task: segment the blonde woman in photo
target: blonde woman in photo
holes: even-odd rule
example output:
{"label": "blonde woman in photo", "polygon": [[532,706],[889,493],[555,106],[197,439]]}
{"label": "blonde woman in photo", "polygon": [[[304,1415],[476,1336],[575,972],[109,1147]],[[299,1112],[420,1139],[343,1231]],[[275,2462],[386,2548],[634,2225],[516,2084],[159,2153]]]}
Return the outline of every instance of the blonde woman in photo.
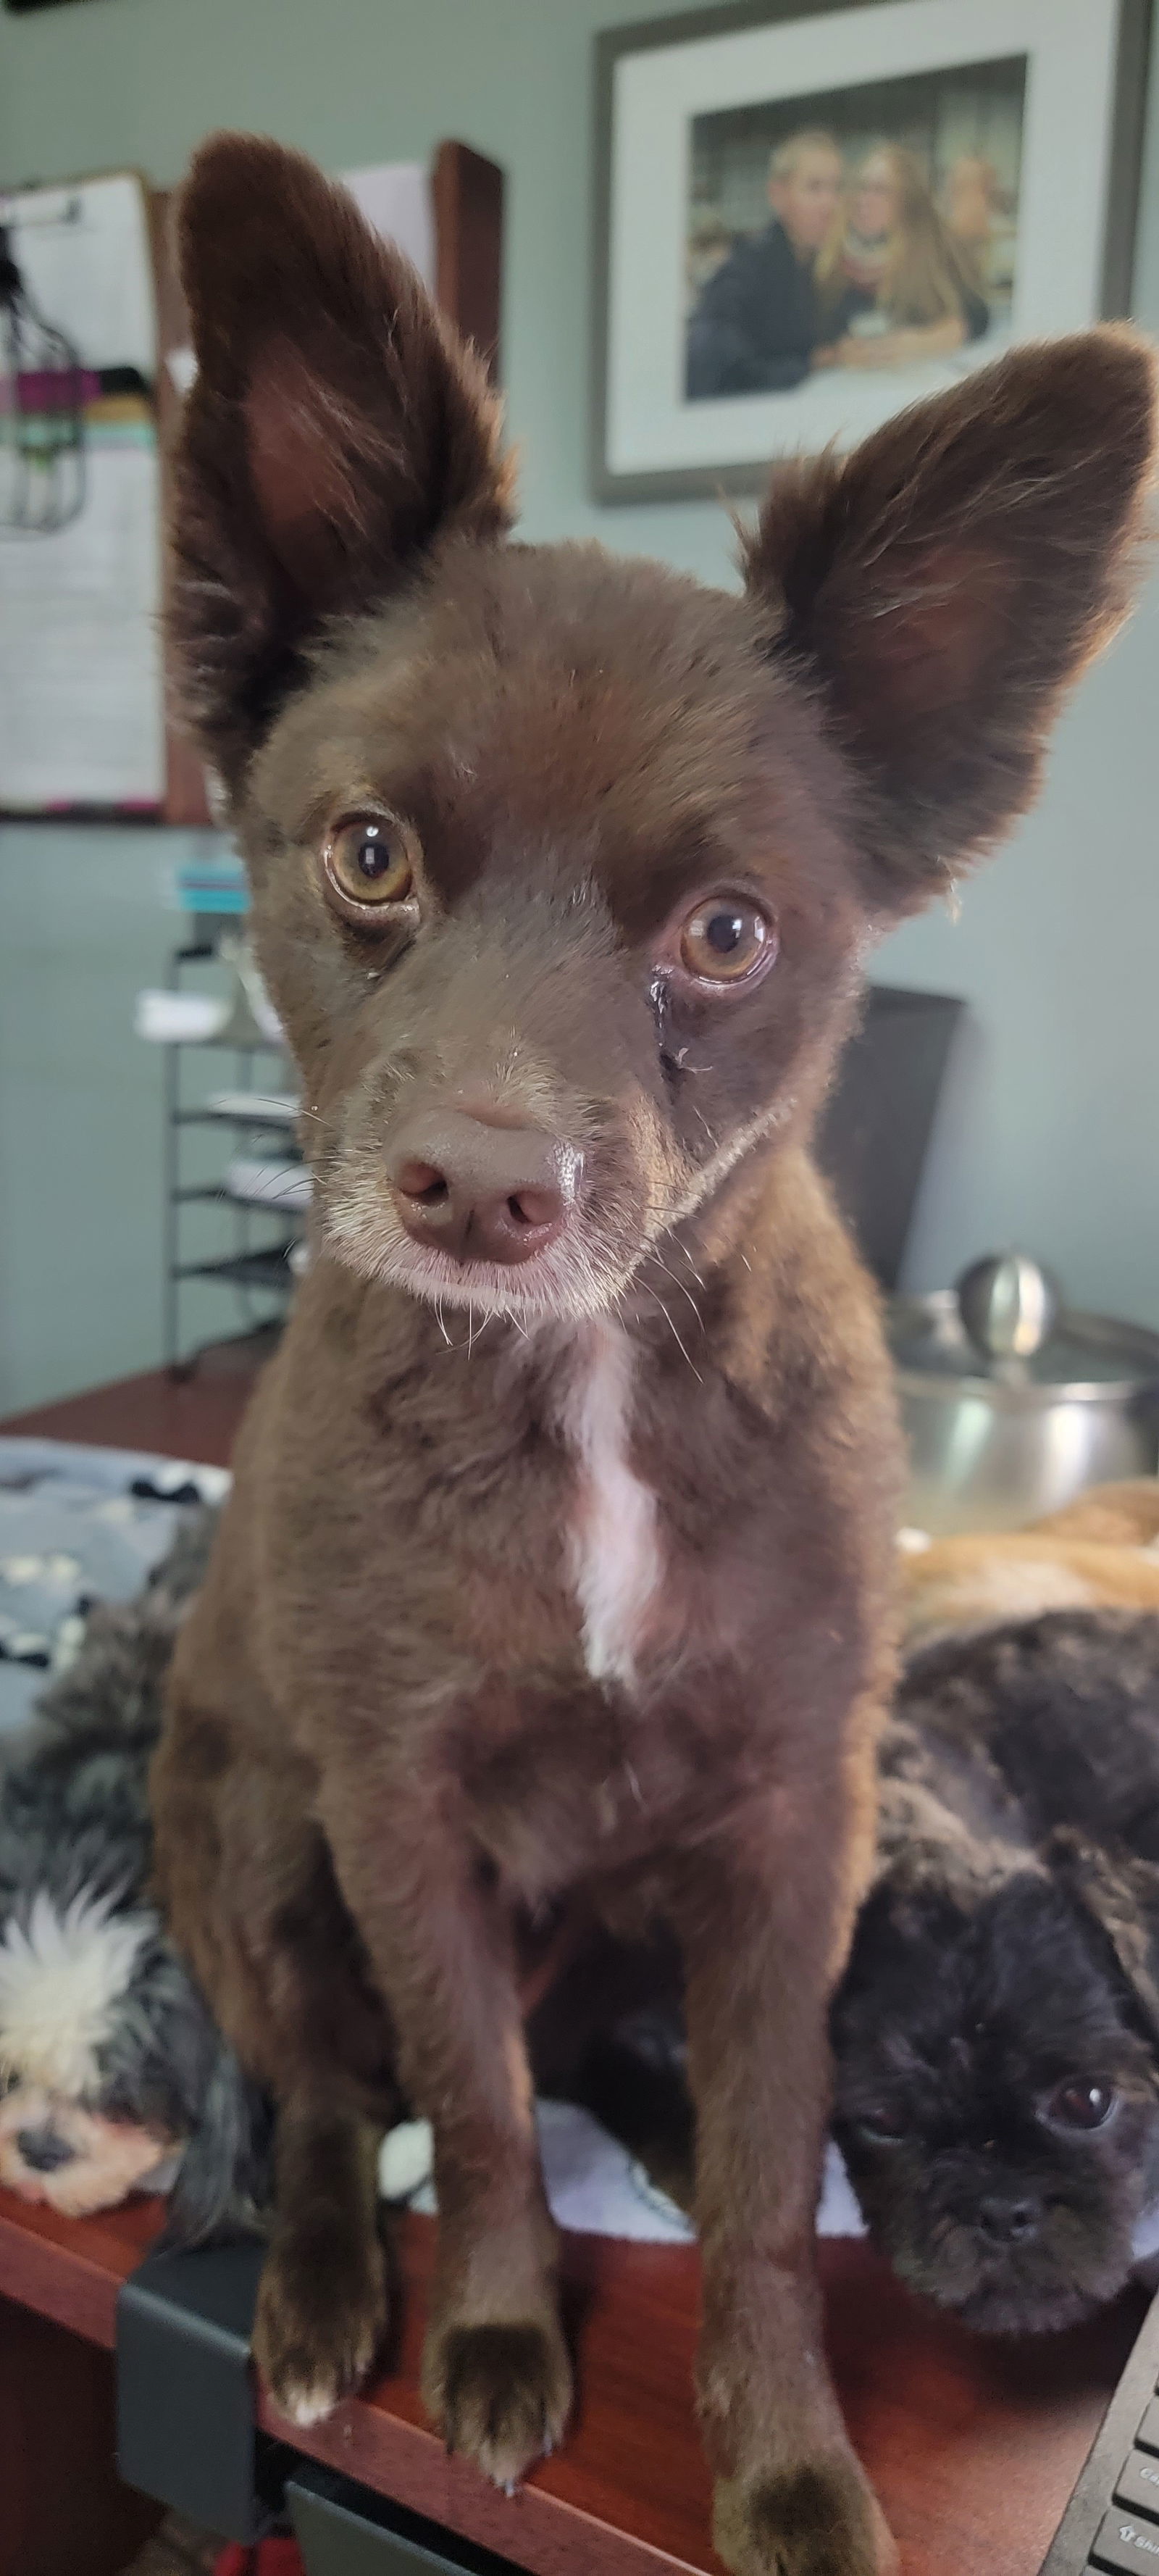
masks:
{"label": "blonde woman in photo", "polygon": [[991,319],[970,259],[938,213],[921,160],[906,146],[881,141],[870,149],[853,173],[818,259],[815,275],[826,363],[857,367],[896,367],[946,355],[984,334]]}

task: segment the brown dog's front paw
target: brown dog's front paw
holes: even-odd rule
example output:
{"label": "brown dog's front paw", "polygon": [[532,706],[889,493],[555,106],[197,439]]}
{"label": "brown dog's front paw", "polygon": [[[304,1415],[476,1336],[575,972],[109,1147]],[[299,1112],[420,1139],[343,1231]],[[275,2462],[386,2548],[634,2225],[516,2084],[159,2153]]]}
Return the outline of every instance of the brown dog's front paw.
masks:
{"label": "brown dog's front paw", "polygon": [[304,2428],[321,2420],[357,2388],[367,2374],[384,2331],[387,2313],[385,2266],[378,2243],[358,2248],[324,2245],[313,2235],[308,2245],[291,2237],[274,2241],[260,2279],[252,2353],[274,2403],[289,2421]]}
{"label": "brown dog's front paw", "polygon": [[449,2450],[469,2456],[500,2487],[510,2490],[537,2458],[551,2451],[561,2438],[571,2406],[573,2380],[559,2327],[530,2322],[458,2325],[432,2330],[424,2360],[423,2385],[428,2408],[444,2433]]}
{"label": "brown dog's front paw", "polygon": [[775,2469],[753,2479],[720,2481],[715,2496],[714,2535],[717,2550],[736,2576],[897,2576],[898,2554],[874,2495],[853,2458],[830,2457]]}

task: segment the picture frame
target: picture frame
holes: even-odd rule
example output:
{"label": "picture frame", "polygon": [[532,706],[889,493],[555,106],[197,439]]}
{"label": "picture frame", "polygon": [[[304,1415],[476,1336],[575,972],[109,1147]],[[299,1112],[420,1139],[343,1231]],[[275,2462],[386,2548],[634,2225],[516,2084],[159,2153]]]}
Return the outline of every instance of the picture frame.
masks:
{"label": "picture frame", "polygon": [[738,0],[736,4],[608,30],[596,36],[592,450],[592,492],[602,502],[745,495],[760,490],[776,455],[851,444],[912,400],[951,382],[1013,342],[1074,329],[1130,310],[1152,0]]}

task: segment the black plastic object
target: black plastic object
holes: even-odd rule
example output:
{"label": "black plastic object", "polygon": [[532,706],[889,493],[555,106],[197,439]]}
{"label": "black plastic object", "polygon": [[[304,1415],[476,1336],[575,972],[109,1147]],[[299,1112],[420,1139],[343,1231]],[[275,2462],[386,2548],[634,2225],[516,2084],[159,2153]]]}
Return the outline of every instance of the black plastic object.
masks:
{"label": "black plastic object", "polygon": [[965,1005],[958,998],[874,985],[861,1022],[846,1047],[818,1131],[817,1156],[867,1264],[885,1289],[896,1288],[953,1035]]}
{"label": "black plastic object", "polygon": [[294,2456],[256,2433],[249,2343],[264,2247],[254,2240],[235,2244],[152,2254],[122,2286],[117,2309],[117,2441],[119,2473],[126,2482],[223,2538],[250,2542],[265,2532],[285,2467]]}
{"label": "black plastic object", "polygon": [[1157,2461],[1147,2455],[1156,2430],[1154,2399],[1159,2376],[1159,2294],[1153,2298],[1039,2576],[1086,2576],[1086,2570],[1159,2569],[1159,2488],[1140,2478],[1140,2465],[1154,2469]]}
{"label": "black plastic object", "polygon": [[286,2486],[285,2505],[309,2576],[519,2576],[511,2562],[476,2546],[314,2462],[300,2461]]}

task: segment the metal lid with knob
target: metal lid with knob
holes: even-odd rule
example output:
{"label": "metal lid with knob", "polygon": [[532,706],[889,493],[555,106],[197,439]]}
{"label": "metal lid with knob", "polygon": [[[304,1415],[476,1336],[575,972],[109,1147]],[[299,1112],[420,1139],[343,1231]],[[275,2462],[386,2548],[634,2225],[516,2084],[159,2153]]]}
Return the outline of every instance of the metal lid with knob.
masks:
{"label": "metal lid with knob", "polygon": [[1026,1254],[1010,1253],[976,1261],[960,1275],[955,1287],[959,1315],[971,1345],[985,1360],[1029,1360],[1050,1341],[1062,1306],[1061,1293],[1052,1275]]}
{"label": "metal lid with knob", "polygon": [[962,1273],[955,1287],[918,1297],[895,1297],[888,1306],[888,1327],[891,1352],[904,1381],[930,1385],[951,1380],[991,1389],[996,1397],[1033,1404],[1061,1394],[1106,1399],[1117,1393],[1128,1396],[1159,1381],[1159,1334],[1114,1319],[1066,1310],[1058,1281],[1027,1254],[1010,1252],[976,1261]]}

